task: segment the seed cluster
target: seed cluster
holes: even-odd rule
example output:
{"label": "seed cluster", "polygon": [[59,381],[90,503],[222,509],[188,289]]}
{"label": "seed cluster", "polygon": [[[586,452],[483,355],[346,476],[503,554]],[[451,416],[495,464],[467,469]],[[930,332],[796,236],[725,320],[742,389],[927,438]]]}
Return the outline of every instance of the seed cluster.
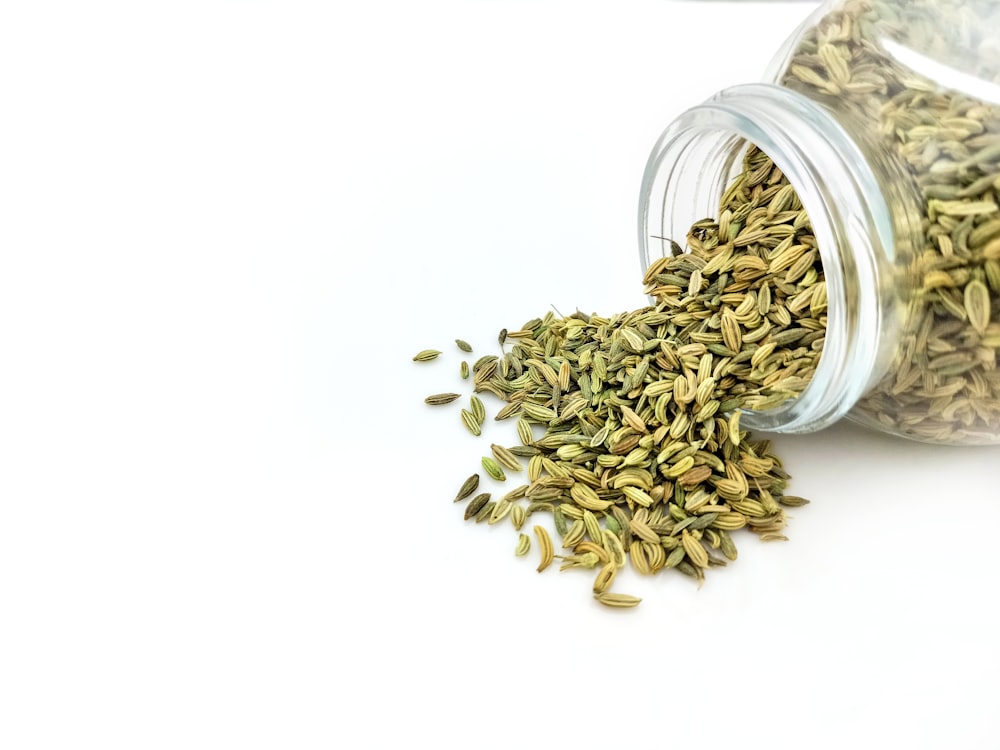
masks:
{"label": "seed cluster", "polygon": [[[499,345],[510,344],[510,351],[480,357],[471,368],[473,393],[491,393],[504,403],[495,420],[515,419],[519,444],[507,448],[494,443],[482,462],[483,471],[497,482],[524,471],[525,481],[496,500],[482,492],[466,506],[465,518],[494,524],[509,516],[519,534],[515,554],[527,555],[532,539],[520,529],[536,512],[551,513],[559,550],[543,525],[533,525],[542,571],[558,560],[560,570],[595,570],[593,592],[598,602],[611,607],[635,607],[639,598],[611,591],[617,572],[627,564],[642,575],[673,568],[702,582],[705,569],[737,559],[732,532],[747,528],[765,541],[784,540],[785,506],[801,506],[806,500],[784,494],[789,477],[767,440],[752,440],[739,426],[741,410],[771,408],[800,393],[812,375],[823,346],[826,318],[825,281],[808,219],[786,179],[766,155],[751,146],[740,173],[723,196],[718,221],[697,221],[686,238],[691,252],[676,252],[653,263],[644,275],[645,290],[655,304],[609,317],[579,313],[563,316],[547,313],[499,336]],[[484,410],[462,409],[462,421],[475,436],[481,433]],[[465,481],[455,500],[470,497],[479,486],[479,473]]]}

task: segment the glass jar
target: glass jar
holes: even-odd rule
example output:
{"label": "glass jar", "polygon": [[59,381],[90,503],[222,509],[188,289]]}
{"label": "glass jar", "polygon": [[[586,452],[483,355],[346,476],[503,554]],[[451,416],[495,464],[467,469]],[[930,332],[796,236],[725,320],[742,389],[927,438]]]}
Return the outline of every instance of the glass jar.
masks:
{"label": "glass jar", "polygon": [[832,0],[812,13],[776,54],[762,83],[739,85],[720,92],[676,118],[657,141],[646,166],[640,197],[639,240],[643,269],[685,237],[694,219],[716,216],[724,189],[738,172],[747,144],[756,144],[788,178],[810,218],[824,270],[828,300],[826,340],[814,377],[798,397],[770,410],[743,413],[742,422],[747,428],[790,433],[816,431],[844,417],[886,432],[926,442],[962,444],[1000,443],[1000,168],[1000,3],[995,0]]}

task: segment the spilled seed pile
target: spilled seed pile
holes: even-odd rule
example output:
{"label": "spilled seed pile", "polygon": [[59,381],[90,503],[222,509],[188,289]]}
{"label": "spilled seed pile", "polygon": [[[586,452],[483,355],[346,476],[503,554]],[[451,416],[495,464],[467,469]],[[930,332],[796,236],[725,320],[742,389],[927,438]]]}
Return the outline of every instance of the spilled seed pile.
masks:
{"label": "spilled seed pile", "polygon": [[[696,222],[687,237],[688,253],[675,244],[673,254],[657,260],[644,274],[644,290],[656,304],[607,317],[577,312],[564,318],[549,312],[499,336],[500,353],[462,362],[462,376],[471,378],[473,392],[459,408],[459,419],[472,435],[480,436],[487,409],[478,394],[490,393],[503,402],[493,419],[515,421],[517,441],[508,447],[494,443],[482,460],[481,472],[497,483],[516,477],[522,481],[503,494],[484,491],[478,470],[461,485],[454,501],[466,501],[465,519],[494,524],[508,519],[518,533],[515,554],[524,556],[537,546],[540,572],[557,562],[560,570],[587,569],[594,574],[593,593],[598,602],[611,607],[634,607],[641,599],[612,589],[617,573],[627,564],[644,576],[672,568],[701,582],[706,569],[738,558],[733,533],[746,529],[765,541],[784,540],[785,506],[801,506],[806,500],[785,494],[789,476],[767,440],[753,440],[740,426],[740,410],[768,409],[798,395],[812,376],[823,346],[826,323],[826,285],[808,219],[788,181],[763,152],[750,147],[741,172],[722,197],[718,219]],[[459,393],[429,395],[425,403],[439,408],[463,399]],[[536,513],[548,514],[558,538],[553,540],[546,526],[531,520]],[[418,362],[434,361],[441,350],[424,350],[412,358]],[[466,355],[472,348],[460,339],[455,344]]]}

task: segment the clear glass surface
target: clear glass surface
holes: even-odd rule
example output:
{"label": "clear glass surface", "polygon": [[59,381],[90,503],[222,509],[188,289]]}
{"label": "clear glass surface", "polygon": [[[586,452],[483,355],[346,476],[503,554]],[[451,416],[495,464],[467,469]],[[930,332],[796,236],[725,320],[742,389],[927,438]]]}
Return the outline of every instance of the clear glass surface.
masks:
{"label": "clear glass surface", "polygon": [[789,177],[812,221],[830,292],[828,337],[815,377],[800,397],[774,410],[743,415],[748,426],[788,432],[814,431],[845,417],[890,433],[928,442],[967,444],[1000,443],[1000,197],[1000,3],[984,0],[837,0],[817,8],[777,52],[762,84],[736,85],[676,118],[653,149],[643,181],[640,209],[640,253],[643,265],[668,250],[664,238],[683,239],[692,220],[717,213],[718,201],[747,141],[759,145]]}

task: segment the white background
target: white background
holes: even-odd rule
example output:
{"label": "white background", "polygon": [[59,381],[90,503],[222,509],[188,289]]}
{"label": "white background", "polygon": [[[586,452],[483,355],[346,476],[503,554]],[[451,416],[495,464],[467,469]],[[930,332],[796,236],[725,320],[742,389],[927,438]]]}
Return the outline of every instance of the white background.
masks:
{"label": "white background", "polygon": [[[467,524],[451,497],[493,440],[514,443],[512,423],[497,423],[478,441],[460,427],[457,408],[430,409],[421,402],[429,392],[462,389],[454,337],[494,352],[496,333],[554,308],[609,313],[641,306],[635,218],[643,162],[661,129],[681,111],[727,85],[755,80],[812,3],[700,2],[407,2],[327,3],[205,0],[198,2],[7,3],[0,15],[0,736],[2,748],[268,748],[847,747],[994,748],[999,746],[998,449],[937,449],[842,426],[808,437],[775,437],[796,492],[814,503],[793,513],[786,544],[736,534],[741,558],[697,587],[683,575],[621,576],[616,589],[644,597],[637,611],[607,611],[590,599],[590,574],[535,572],[538,551],[518,560],[510,525]],[[417,366],[410,356],[428,346],[444,350],[441,360]]]}

